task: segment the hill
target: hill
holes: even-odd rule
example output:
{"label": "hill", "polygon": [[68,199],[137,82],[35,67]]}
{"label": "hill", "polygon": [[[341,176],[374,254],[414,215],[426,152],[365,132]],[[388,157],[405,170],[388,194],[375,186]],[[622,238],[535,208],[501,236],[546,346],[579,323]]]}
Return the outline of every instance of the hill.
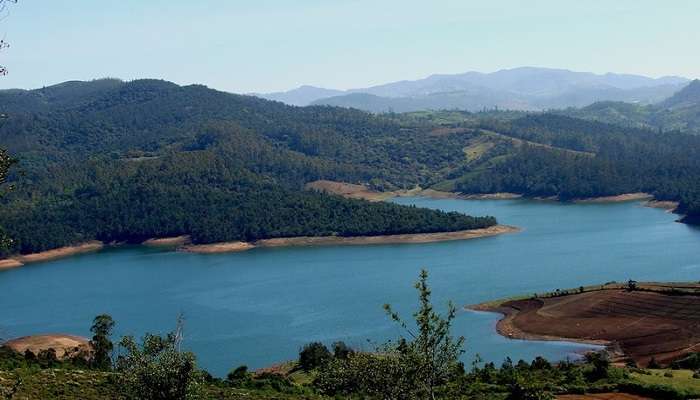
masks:
{"label": "hill", "polygon": [[599,102],[578,110],[572,109],[562,112],[568,115],[594,120],[631,126],[644,127],[665,131],[679,130],[696,134],[700,134],[700,80],[694,80],[667,99],[655,104],[645,105],[637,103],[633,104],[618,102]]}
{"label": "hill", "polygon": [[18,111],[18,105],[1,110],[8,116],[0,128],[0,143],[20,159],[20,167],[12,178],[19,188],[4,199],[0,219],[7,233],[16,240],[11,252],[34,252],[96,239],[108,242],[138,242],[153,237],[191,235],[195,243],[301,236],[353,236],[439,232],[494,226],[495,220],[383,203],[374,204],[302,190],[305,182],[321,179],[360,181],[374,179],[399,185],[416,185],[428,177],[422,164],[406,165],[400,154],[388,155],[388,146],[380,144],[391,134],[411,140],[416,133],[403,133],[397,124],[359,112],[327,108],[299,109],[253,97],[227,94],[196,85],[183,87],[165,81],[143,80],[128,82],[71,82],[35,91],[16,91],[1,93],[19,103],[36,104]]}
{"label": "hill", "polygon": [[252,94],[269,100],[284,102],[286,104],[300,106],[305,106],[310,104],[319,99],[326,98],[343,94],[344,92],[340,90],[328,89],[306,85],[304,85],[289,91],[260,94]]}

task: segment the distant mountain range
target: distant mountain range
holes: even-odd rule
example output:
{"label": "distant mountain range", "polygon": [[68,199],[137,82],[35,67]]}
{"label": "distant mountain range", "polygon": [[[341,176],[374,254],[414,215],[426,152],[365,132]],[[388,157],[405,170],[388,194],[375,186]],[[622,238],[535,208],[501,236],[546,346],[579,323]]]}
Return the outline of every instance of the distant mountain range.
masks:
{"label": "distant mountain range", "polygon": [[575,107],[583,107],[599,101],[620,101],[643,104],[657,103],[669,97],[689,83],[689,79],[674,76],[657,78],[626,74],[577,72],[560,69],[524,67],[488,73],[472,72],[449,75],[432,75],[426,78],[412,81],[399,81],[371,87],[343,91],[305,86],[285,92],[262,94],[256,96],[297,106],[314,105],[330,105],[354,108],[372,112],[404,112],[434,109],[458,109],[472,111],[497,108],[529,111]]}

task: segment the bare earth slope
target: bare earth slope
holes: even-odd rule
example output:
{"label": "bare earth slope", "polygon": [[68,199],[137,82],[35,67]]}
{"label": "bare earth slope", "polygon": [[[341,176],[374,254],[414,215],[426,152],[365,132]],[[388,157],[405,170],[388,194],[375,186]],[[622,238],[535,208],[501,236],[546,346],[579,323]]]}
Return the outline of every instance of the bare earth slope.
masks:
{"label": "bare earth slope", "polygon": [[502,335],[513,338],[542,339],[548,340],[565,339],[594,343],[605,343],[642,365],[646,365],[653,357],[662,364],[666,364],[690,352],[700,351],[700,295],[675,295],[649,291],[629,291],[619,288],[615,288],[549,298],[535,298],[507,301],[499,305],[474,306],[477,310],[498,312],[506,315],[498,324],[497,329]]}

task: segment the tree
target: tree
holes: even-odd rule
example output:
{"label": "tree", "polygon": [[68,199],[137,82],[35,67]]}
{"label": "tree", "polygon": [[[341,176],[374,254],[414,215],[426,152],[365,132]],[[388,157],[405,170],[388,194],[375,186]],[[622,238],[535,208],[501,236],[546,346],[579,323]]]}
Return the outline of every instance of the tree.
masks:
{"label": "tree", "polygon": [[[7,8],[8,4],[15,3],[17,3],[17,0],[0,0],[0,17],[2,17]],[[9,47],[9,43],[3,39],[0,39],[0,50]],[[0,75],[6,75],[7,73],[7,68],[4,66],[0,65]]]}
{"label": "tree", "polygon": [[333,343],[333,357],[340,359],[347,359],[350,355],[354,353],[354,350],[348,346],[345,342],[341,341]]}
{"label": "tree", "polygon": [[593,368],[588,374],[588,379],[592,382],[601,379],[607,378],[609,375],[609,370],[611,365],[610,356],[605,350],[600,352],[591,352],[586,354],[586,359],[587,363],[591,364]]}
{"label": "tree", "polygon": [[[10,157],[5,149],[0,148],[0,187],[2,187],[6,181],[10,167],[17,161]],[[0,252],[9,248],[12,244],[12,240],[3,232],[2,227],[0,227]]]}
{"label": "tree", "polygon": [[448,311],[445,317],[435,312],[431,302],[431,291],[428,285],[428,272],[423,269],[420,273],[419,281],[414,286],[419,292],[420,309],[413,315],[418,329],[416,334],[403,319],[387,304],[384,306],[386,313],[406,331],[412,340],[402,342],[398,350],[415,364],[415,371],[418,382],[427,398],[434,399],[436,387],[448,381],[459,368],[459,356],[463,353],[464,337],[453,338],[450,331],[452,323],[456,314],[456,308],[452,302],[448,302]]}
{"label": "tree", "polygon": [[[8,4],[17,2],[17,0],[0,0],[0,15],[2,15],[6,9],[8,5]],[[9,47],[9,45],[4,39],[0,39],[0,50]],[[5,75],[7,74],[7,70],[5,66],[0,65],[0,75]]]}
{"label": "tree", "polygon": [[110,369],[112,365],[111,354],[114,347],[110,337],[115,324],[115,323],[111,316],[106,314],[102,314],[95,317],[90,331],[94,334],[90,343],[93,351],[93,355],[91,359],[91,367],[99,369],[106,370]]}
{"label": "tree", "polygon": [[[0,187],[6,182],[7,175],[10,168],[16,161],[11,157],[9,155],[5,149],[0,148]],[[12,244],[11,239],[0,229],[0,251],[9,248]],[[0,0],[0,15],[3,14],[8,4],[17,2],[17,0]],[[0,39],[0,50],[10,46],[4,39]],[[6,67],[0,65],[0,75],[6,75],[7,71]],[[0,120],[6,118],[2,115],[0,115]]]}
{"label": "tree", "polygon": [[135,399],[162,400],[177,400],[190,398],[198,392],[201,376],[197,373],[196,359],[193,353],[180,351],[180,343],[182,336],[182,325],[180,319],[177,329],[164,337],[158,335],[146,334],[140,346],[131,335],[123,337],[119,345],[127,353],[118,357],[116,367],[128,396]]}
{"label": "tree", "polygon": [[303,347],[299,354],[299,366],[305,371],[310,371],[323,365],[331,359],[331,354],[326,346],[319,342],[314,342],[308,344]]}

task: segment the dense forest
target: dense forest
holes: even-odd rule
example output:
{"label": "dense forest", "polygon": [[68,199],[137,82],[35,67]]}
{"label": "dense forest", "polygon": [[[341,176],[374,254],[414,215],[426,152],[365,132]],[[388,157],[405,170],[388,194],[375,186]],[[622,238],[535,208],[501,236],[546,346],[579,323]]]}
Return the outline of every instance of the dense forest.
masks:
{"label": "dense forest", "polygon": [[700,137],[679,132],[661,134],[655,131],[617,126],[550,114],[528,116],[510,121],[485,121],[480,124],[480,128],[494,131],[526,142],[490,168],[470,174],[456,185],[457,190],[470,193],[506,191],[520,193],[530,196],[557,196],[563,200],[613,195],[634,192],[647,192],[662,200],[675,200],[680,202],[680,211],[692,215],[700,214]]}
{"label": "dense forest", "polygon": [[[18,91],[2,92],[5,120],[0,127],[0,143],[21,161],[10,178],[18,188],[5,198],[0,215],[2,226],[15,241],[9,252],[35,252],[87,240],[139,242],[150,237],[190,234],[195,243],[280,237],[331,235],[350,236],[451,231],[487,227],[497,223],[493,217],[475,218],[460,214],[341,198],[302,190],[304,183],[317,179],[382,182],[410,187],[431,178],[426,164],[450,163],[449,155],[435,157],[413,150],[415,135],[386,120],[354,111],[329,108],[295,108],[251,97],[221,93],[199,86],[182,87],[163,81],[124,82],[105,80],[92,82],[74,82],[31,92]],[[406,145],[401,152],[391,152],[402,139]]]}
{"label": "dense forest", "polygon": [[[71,82],[32,91],[0,91],[0,144],[20,161],[8,178],[17,188],[2,200],[0,226],[15,239],[10,252],[34,252],[91,239],[134,242],[152,237],[190,234],[196,243],[310,235],[337,235],[346,236],[448,231],[490,226],[496,222],[492,217],[479,218],[388,204],[355,201],[302,190],[306,183],[320,179],[366,184],[377,191],[418,187],[469,193],[515,192],[531,196],[556,196],[563,200],[645,191],[660,199],[680,201],[680,210],[692,222],[700,213],[700,137],[683,132],[614,125],[552,113],[490,112],[473,113],[453,111],[374,115],[355,110],[323,106],[295,107],[253,97],[219,92],[199,85],[181,86],[158,80],[123,81],[108,79],[89,82]],[[685,92],[677,103],[692,108],[694,97]]]}

